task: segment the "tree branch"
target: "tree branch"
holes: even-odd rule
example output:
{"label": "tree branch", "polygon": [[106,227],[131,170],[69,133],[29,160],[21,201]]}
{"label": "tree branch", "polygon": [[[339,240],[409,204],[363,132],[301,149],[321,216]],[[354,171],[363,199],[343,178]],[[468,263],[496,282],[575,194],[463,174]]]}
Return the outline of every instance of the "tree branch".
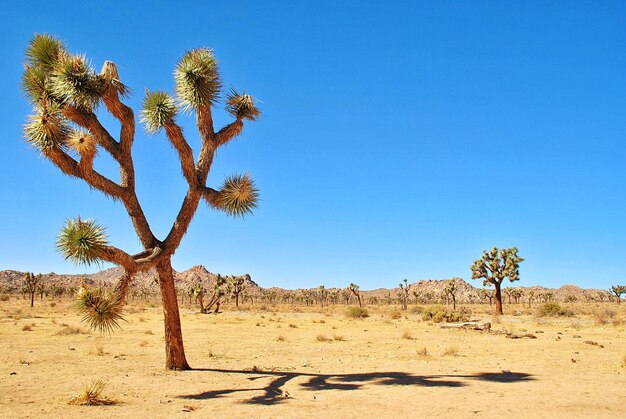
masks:
{"label": "tree branch", "polygon": [[191,188],[195,188],[198,183],[198,180],[196,174],[192,149],[187,142],[180,127],[175,122],[168,122],[165,126],[166,135],[178,153],[183,173],[190,187]]}
{"label": "tree branch", "polygon": [[202,192],[202,196],[206,201],[209,205],[216,209],[221,209],[220,198],[220,192],[208,187],[205,187]]}
{"label": "tree branch", "polygon": [[241,118],[238,119],[229,124],[224,127],[215,135],[214,140],[215,148],[222,146],[241,133],[243,129],[243,122]]}
{"label": "tree branch", "polygon": [[212,164],[213,156],[215,151],[215,147],[213,143],[213,137],[215,136],[211,111],[210,105],[204,105],[198,108],[196,120],[199,133],[201,137],[202,143],[196,167],[199,182],[202,186],[206,182],[206,178]]}
{"label": "tree branch", "polygon": [[44,152],[44,155],[50,159],[62,172],[70,176],[79,178],[85,180],[88,184],[114,199],[122,199],[125,192],[122,187],[92,169],[91,164],[87,165],[87,162],[80,164],[75,160],[63,151],[59,149],[52,149]]}

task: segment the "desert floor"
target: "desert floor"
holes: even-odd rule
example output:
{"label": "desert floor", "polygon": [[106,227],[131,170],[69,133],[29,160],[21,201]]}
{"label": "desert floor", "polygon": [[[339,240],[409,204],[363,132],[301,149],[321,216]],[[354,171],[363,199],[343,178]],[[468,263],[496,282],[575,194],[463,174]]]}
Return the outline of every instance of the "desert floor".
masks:
{"label": "desert floor", "polygon": [[[194,371],[165,371],[161,307],[156,303],[131,304],[122,329],[109,337],[87,331],[69,300],[55,303],[37,300],[32,310],[24,300],[14,298],[0,303],[0,417],[295,417],[327,417],[350,418],[377,417],[626,417],[626,307],[608,304],[589,305],[573,318],[538,318],[528,314],[502,316],[493,323],[493,330],[534,334],[537,338],[509,339],[503,334],[446,329],[422,320],[420,315],[410,310],[398,316],[397,308],[373,307],[369,318],[362,320],[346,318],[346,306],[319,308],[272,307],[234,311],[230,306],[220,315],[197,315],[195,307],[186,306],[181,309],[187,357]],[[95,379],[108,382],[102,394],[119,402],[111,406],[70,406],[67,402]],[[614,319],[602,324],[592,312],[609,309]],[[472,317],[495,321],[482,306]]]}

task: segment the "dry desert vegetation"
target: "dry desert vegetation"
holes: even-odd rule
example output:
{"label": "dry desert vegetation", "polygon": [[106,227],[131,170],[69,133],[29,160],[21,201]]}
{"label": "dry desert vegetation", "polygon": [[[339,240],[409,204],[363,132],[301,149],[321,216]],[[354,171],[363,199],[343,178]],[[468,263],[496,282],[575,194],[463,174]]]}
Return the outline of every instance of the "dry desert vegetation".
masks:
{"label": "dry desert vegetation", "polygon": [[[440,324],[425,320],[424,311],[436,308],[410,304],[405,312],[398,305],[367,307],[369,318],[351,318],[346,305],[314,306],[278,304],[226,306],[221,314],[200,314],[196,305],[183,304],[181,308],[183,331],[191,371],[169,371],[163,368],[163,311],[158,300],[129,302],[121,329],[109,336],[90,331],[81,321],[72,298],[37,300],[33,309],[28,301],[14,295],[0,301],[0,350],[3,355],[0,367],[0,417],[188,417],[445,417],[494,416],[573,417],[623,417],[626,413],[626,305],[603,303],[562,304],[570,316],[544,316],[522,305],[505,306],[505,316],[494,317],[488,304],[465,305],[472,319],[491,323],[491,331],[442,328]],[[91,406],[80,405],[89,395],[101,403]]]}

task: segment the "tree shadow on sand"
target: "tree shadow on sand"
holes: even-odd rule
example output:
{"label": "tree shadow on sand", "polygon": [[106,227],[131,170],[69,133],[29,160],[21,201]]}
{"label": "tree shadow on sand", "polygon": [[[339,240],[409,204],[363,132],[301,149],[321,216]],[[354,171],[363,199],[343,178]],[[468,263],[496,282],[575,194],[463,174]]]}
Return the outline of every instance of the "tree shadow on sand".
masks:
{"label": "tree shadow on sand", "polygon": [[321,374],[298,372],[263,371],[249,370],[205,369],[195,369],[195,371],[248,375],[247,380],[253,382],[260,379],[273,378],[267,385],[246,388],[214,390],[199,393],[178,396],[179,398],[195,400],[202,400],[211,399],[238,392],[263,391],[263,395],[255,396],[243,402],[250,404],[273,405],[287,401],[289,397],[288,393],[282,390],[283,386],[293,379],[302,378],[307,379],[299,385],[305,389],[318,391],[327,390],[357,390],[367,384],[374,385],[430,387],[463,387],[468,384],[462,380],[472,380],[508,383],[531,381],[535,379],[530,374],[509,372],[505,373],[481,373],[470,375],[418,375],[402,372],[381,372],[346,374]]}

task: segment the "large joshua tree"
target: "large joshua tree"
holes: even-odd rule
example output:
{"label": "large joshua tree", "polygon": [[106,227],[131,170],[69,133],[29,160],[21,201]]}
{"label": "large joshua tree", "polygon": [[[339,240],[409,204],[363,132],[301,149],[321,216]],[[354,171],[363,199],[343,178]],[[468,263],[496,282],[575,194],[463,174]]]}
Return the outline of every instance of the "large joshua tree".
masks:
{"label": "large joshua tree", "polygon": [[518,249],[515,247],[507,249],[499,249],[495,246],[490,252],[484,251],[481,259],[476,260],[471,267],[472,279],[483,279],[483,286],[494,285],[495,289],[496,310],[496,314],[503,314],[501,285],[506,277],[511,282],[519,280],[519,263],[525,260],[517,255]]}
{"label": "large joshua tree", "polygon": [[[105,261],[121,266],[124,272],[114,292],[109,294],[83,289],[79,297],[88,324],[103,330],[115,328],[133,274],[155,268],[158,277],[164,314],[166,361],[166,369],[190,369],[185,356],[171,258],[183,238],[201,200],[205,200],[208,205],[235,217],[251,213],[257,202],[258,192],[248,174],[227,177],[220,189],[213,189],[206,184],[216,150],[241,133],[245,120],[254,121],[260,114],[251,96],[231,89],[226,95],[226,109],[236,120],[216,132],[213,125],[212,108],[216,105],[222,89],[216,60],[211,50],[202,48],[185,53],[174,69],[175,97],[164,91],[146,91],[140,119],[149,135],[164,132],[177,154],[188,189],[172,227],[165,238],[157,238],[153,233],[135,192],[135,173],[132,152],[136,124],[134,111],[120,100],[129,94],[129,89],[121,82],[115,63],[106,61],[98,75],[84,56],[70,53],[58,39],[48,35],[35,35],[26,49],[22,86],[35,108],[25,127],[26,139],[66,175],[85,181],[88,185],[123,205],[127,211],[143,248],[139,253],[131,254],[109,244],[103,226],[92,220],[68,219],[58,236],[57,247],[66,259],[85,265]],[[195,157],[176,118],[181,110],[194,114],[202,146]],[[120,180],[116,182],[99,173],[93,166],[94,159],[102,152],[109,153],[119,166]],[[115,138],[101,123],[96,112],[102,105],[121,125],[119,137]]]}

